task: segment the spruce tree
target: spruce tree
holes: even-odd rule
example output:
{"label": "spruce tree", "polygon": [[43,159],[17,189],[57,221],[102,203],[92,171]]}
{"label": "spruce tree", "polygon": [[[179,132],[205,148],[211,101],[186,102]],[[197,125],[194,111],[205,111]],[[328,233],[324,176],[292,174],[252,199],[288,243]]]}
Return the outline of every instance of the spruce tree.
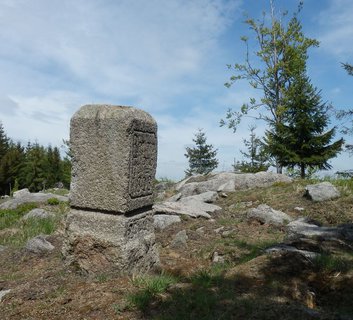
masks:
{"label": "spruce tree", "polygon": [[328,160],[334,157],[341,151],[343,143],[343,139],[338,140],[330,144],[335,134],[335,127],[329,130],[327,128],[329,121],[328,114],[329,106],[322,102],[321,95],[311,83],[308,77],[303,73],[299,76],[294,78],[292,84],[285,93],[286,108],[282,115],[282,122],[277,124],[275,128],[266,132],[266,142],[272,155],[277,158],[280,164],[289,168],[300,167],[301,178],[305,178],[306,174],[306,168],[317,168],[323,170],[332,168]]}
{"label": "spruce tree", "polygon": [[217,148],[215,151],[212,145],[207,143],[207,139],[205,133],[200,128],[194,137],[193,142],[195,143],[195,147],[189,148],[191,147],[186,147],[185,157],[188,158],[189,164],[189,168],[185,172],[186,176],[190,176],[194,174],[207,174],[214,170],[218,165],[218,161],[216,158],[217,152]]}
{"label": "spruce tree", "polygon": [[250,140],[243,139],[244,144],[248,150],[246,151],[240,150],[241,154],[248,160],[235,163],[233,167],[235,171],[239,171],[247,173],[254,173],[262,171],[266,171],[270,165],[268,159],[269,159],[269,155],[266,150],[264,143],[261,140],[256,134],[255,131],[256,127],[251,125],[249,129],[250,131]]}

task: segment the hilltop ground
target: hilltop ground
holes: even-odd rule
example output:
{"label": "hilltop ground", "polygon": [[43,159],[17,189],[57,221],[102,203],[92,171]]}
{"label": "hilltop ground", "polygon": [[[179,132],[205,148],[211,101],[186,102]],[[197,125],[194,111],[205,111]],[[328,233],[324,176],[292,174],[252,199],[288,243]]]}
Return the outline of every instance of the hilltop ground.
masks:
{"label": "hilltop ground", "polygon": [[[264,254],[263,249],[275,243],[280,243],[285,238],[285,229],[247,221],[246,210],[264,203],[293,217],[301,215],[309,217],[327,226],[353,222],[353,180],[335,181],[342,195],[339,199],[319,203],[315,203],[303,197],[305,181],[298,181],[291,184],[278,184],[272,187],[229,193],[226,198],[220,198],[217,204],[224,208],[212,220],[185,218],[181,222],[156,233],[161,262],[161,270],[149,275],[137,277],[121,277],[104,273],[89,277],[77,274],[63,265],[60,251],[62,242],[63,220],[68,207],[62,204],[43,207],[56,213],[53,231],[48,240],[56,247],[53,251],[40,255],[27,252],[16,239],[16,229],[25,227],[19,219],[23,212],[8,225],[0,225],[0,243],[7,246],[6,250],[0,252],[0,290],[12,289],[0,302],[0,319],[179,319],[353,319],[353,244],[340,241],[324,241],[319,239],[302,243],[303,249],[314,249],[322,253],[319,258],[309,259],[297,254],[290,253]],[[171,248],[170,244],[175,234],[184,229],[188,237],[187,247]],[[212,261],[216,254],[220,257],[219,263]],[[303,207],[305,211],[297,212],[294,207]]]}

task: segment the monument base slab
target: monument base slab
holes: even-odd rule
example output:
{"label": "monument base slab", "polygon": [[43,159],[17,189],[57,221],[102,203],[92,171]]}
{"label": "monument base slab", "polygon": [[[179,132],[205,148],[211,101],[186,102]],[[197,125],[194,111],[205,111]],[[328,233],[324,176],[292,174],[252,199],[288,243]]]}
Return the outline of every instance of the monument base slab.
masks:
{"label": "monument base slab", "polygon": [[153,224],[152,211],[148,211],[131,216],[110,214],[98,212],[75,209],[71,209],[67,217],[66,224],[66,234],[62,252],[66,263],[71,266],[75,267],[80,271],[86,274],[106,273],[115,272],[122,274],[141,274],[159,266],[159,257],[155,242],[155,237]]}

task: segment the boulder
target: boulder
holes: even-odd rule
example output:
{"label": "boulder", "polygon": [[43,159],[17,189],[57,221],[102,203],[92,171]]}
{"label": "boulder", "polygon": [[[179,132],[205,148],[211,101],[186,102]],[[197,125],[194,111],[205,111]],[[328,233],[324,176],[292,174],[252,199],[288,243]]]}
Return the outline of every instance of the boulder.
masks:
{"label": "boulder", "polygon": [[55,248],[51,243],[46,240],[46,236],[42,235],[40,235],[27,241],[25,248],[29,251],[35,253],[42,253],[51,251]]}
{"label": "boulder", "polygon": [[179,231],[174,237],[170,245],[171,248],[176,249],[186,248],[187,246],[187,241],[188,237],[186,231],[187,230],[181,230],[183,231]]}
{"label": "boulder", "polygon": [[157,214],[153,216],[154,222],[154,227],[157,229],[163,230],[164,229],[170,225],[172,224],[181,222],[181,218],[179,216],[175,215],[159,214]]}
{"label": "boulder", "polygon": [[320,183],[306,186],[305,196],[310,199],[317,202],[329,200],[334,199],[340,197],[340,194],[336,187],[331,184],[330,182],[322,182]]}
{"label": "boulder", "polygon": [[0,205],[0,209],[15,209],[20,205],[33,202],[34,203],[46,203],[48,199],[53,198],[55,198],[59,200],[59,201],[68,202],[68,197],[49,193],[37,192],[39,193],[32,193],[28,192],[27,193],[28,189],[23,189],[14,193],[14,197],[8,200]]}
{"label": "boulder", "polygon": [[0,245],[0,252],[1,252],[5,251],[7,247],[2,245]]}
{"label": "boulder", "polygon": [[36,209],[33,209],[23,216],[24,221],[25,220],[33,218],[36,219],[44,219],[51,218],[55,216],[54,214],[43,209],[38,208],[34,208]]}
{"label": "boulder", "polygon": [[264,224],[269,224],[277,226],[281,226],[286,224],[291,221],[292,221],[292,218],[288,215],[280,211],[276,210],[265,204],[261,204],[257,208],[253,208],[249,210],[248,209],[247,216],[248,220],[256,220]]}
{"label": "boulder", "polygon": [[278,182],[288,183],[292,182],[292,179],[284,175],[270,172],[259,172],[254,174],[252,173],[237,174],[232,172],[220,172],[222,173],[213,174],[208,176],[196,177],[190,177],[182,181],[175,186],[175,189],[185,197],[210,191],[214,191],[222,193],[227,192],[231,192],[236,190],[247,189],[257,187],[266,187]]}

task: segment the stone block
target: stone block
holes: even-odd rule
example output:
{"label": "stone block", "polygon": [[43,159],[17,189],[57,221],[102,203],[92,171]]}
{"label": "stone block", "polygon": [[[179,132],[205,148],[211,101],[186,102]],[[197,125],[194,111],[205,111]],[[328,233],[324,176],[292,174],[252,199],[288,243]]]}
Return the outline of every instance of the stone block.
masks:
{"label": "stone block", "polygon": [[77,208],[87,209],[117,213],[126,213],[141,208],[151,206],[153,202],[153,183],[155,175],[157,159],[157,125],[153,118],[147,113],[141,110],[130,107],[105,105],[85,105],[78,110],[71,119],[70,144],[73,156],[72,161],[72,178],[70,194],[71,206]]}
{"label": "stone block", "polygon": [[159,256],[156,248],[153,224],[152,211],[148,211],[130,216],[122,215],[104,214],[99,212],[71,209],[68,215],[66,222],[65,239],[63,247],[63,255],[65,260],[68,265],[74,266],[83,273],[92,274],[103,272],[117,272],[120,274],[140,274],[159,266]]}

